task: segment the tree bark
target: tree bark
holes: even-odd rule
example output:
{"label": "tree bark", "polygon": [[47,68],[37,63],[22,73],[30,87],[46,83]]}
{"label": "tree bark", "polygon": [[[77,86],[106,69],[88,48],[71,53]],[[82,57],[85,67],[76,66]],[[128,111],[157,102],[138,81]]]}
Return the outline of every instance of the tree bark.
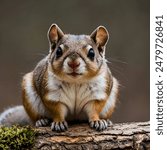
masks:
{"label": "tree bark", "polygon": [[132,122],[134,123],[129,123],[115,124],[111,127],[110,127],[106,130],[100,132],[90,129],[88,125],[86,124],[78,124],[69,126],[69,127],[68,131],[60,133],[58,133],[51,131],[49,127],[45,128],[38,128],[37,131],[37,136],[34,147],[33,149],[52,150],[50,149],[57,150],[95,150],[93,149],[100,150],[108,150],[112,149],[123,150],[121,149],[128,150],[145,150],[150,149],[150,123],[148,122]]}

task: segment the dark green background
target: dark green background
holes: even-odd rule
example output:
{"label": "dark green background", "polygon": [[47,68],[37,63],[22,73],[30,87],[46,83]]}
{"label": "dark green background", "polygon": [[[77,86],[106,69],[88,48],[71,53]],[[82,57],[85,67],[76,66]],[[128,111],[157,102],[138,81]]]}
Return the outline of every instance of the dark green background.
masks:
{"label": "dark green background", "polygon": [[113,117],[113,122],[140,121],[144,121],[149,120],[149,0],[78,0],[35,0],[37,1],[32,0],[26,1],[18,0],[14,1],[10,0],[0,0],[0,111],[10,106],[21,104],[21,91],[20,84],[23,74],[31,71],[36,64],[42,57],[48,53],[48,43],[46,35],[49,26],[53,23],[57,23],[65,33],[82,34],[90,34],[97,26],[102,25],[106,26],[110,34],[110,39],[107,47],[106,58],[110,61],[109,65],[113,73],[119,80],[121,84],[121,88],[120,99]]}

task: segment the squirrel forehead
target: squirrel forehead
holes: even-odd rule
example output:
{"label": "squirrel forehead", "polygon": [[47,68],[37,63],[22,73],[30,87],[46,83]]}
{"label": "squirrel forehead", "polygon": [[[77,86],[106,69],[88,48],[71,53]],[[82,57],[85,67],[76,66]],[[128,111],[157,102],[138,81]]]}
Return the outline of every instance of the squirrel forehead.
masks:
{"label": "squirrel forehead", "polygon": [[61,44],[65,45],[70,48],[76,47],[75,48],[79,47],[83,47],[88,45],[92,45],[92,47],[94,43],[93,42],[91,38],[89,37],[91,36],[83,35],[76,35],[66,34],[62,39],[62,40]]}

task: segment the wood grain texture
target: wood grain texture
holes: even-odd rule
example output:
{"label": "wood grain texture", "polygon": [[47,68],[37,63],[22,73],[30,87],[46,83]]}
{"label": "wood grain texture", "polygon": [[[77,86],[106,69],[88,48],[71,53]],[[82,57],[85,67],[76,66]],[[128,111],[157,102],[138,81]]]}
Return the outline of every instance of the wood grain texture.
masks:
{"label": "wood grain texture", "polygon": [[86,124],[77,124],[69,126],[69,127],[68,131],[60,133],[52,132],[49,127],[36,129],[38,133],[37,132],[37,136],[35,144],[33,149],[52,150],[50,149],[57,150],[108,150],[112,149],[116,150],[146,150],[150,149],[150,123],[148,122],[133,122],[131,123],[125,123],[115,124],[111,127],[104,131],[100,132],[95,131],[89,128],[90,127]]}

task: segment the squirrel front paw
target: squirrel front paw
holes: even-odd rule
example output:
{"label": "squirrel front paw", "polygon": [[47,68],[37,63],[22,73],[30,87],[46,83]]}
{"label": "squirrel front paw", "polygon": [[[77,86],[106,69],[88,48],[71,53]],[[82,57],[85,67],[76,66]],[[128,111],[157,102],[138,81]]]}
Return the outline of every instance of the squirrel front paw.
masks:
{"label": "squirrel front paw", "polygon": [[107,129],[108,125],[107,121],[103,119],[98,119],[100,120],[94,120],[89,122],[89,126],[92,128],[93,128],[98,131],[101,131]]}
{"label": "squirrel front paw", "polygon": [[59,132],[63,132],[67,130],[68,129],[68,125],[66,121],[61,121],[63,122],[52,122],[51,126],[51,130],[54,131]]}
{"label": "squirrel front paw", "polygon": [[52,121],[46,118],[43,119],[40,119],[36,121],[35,126],[38,127],[44,127],[48,126],[51,122]]}

